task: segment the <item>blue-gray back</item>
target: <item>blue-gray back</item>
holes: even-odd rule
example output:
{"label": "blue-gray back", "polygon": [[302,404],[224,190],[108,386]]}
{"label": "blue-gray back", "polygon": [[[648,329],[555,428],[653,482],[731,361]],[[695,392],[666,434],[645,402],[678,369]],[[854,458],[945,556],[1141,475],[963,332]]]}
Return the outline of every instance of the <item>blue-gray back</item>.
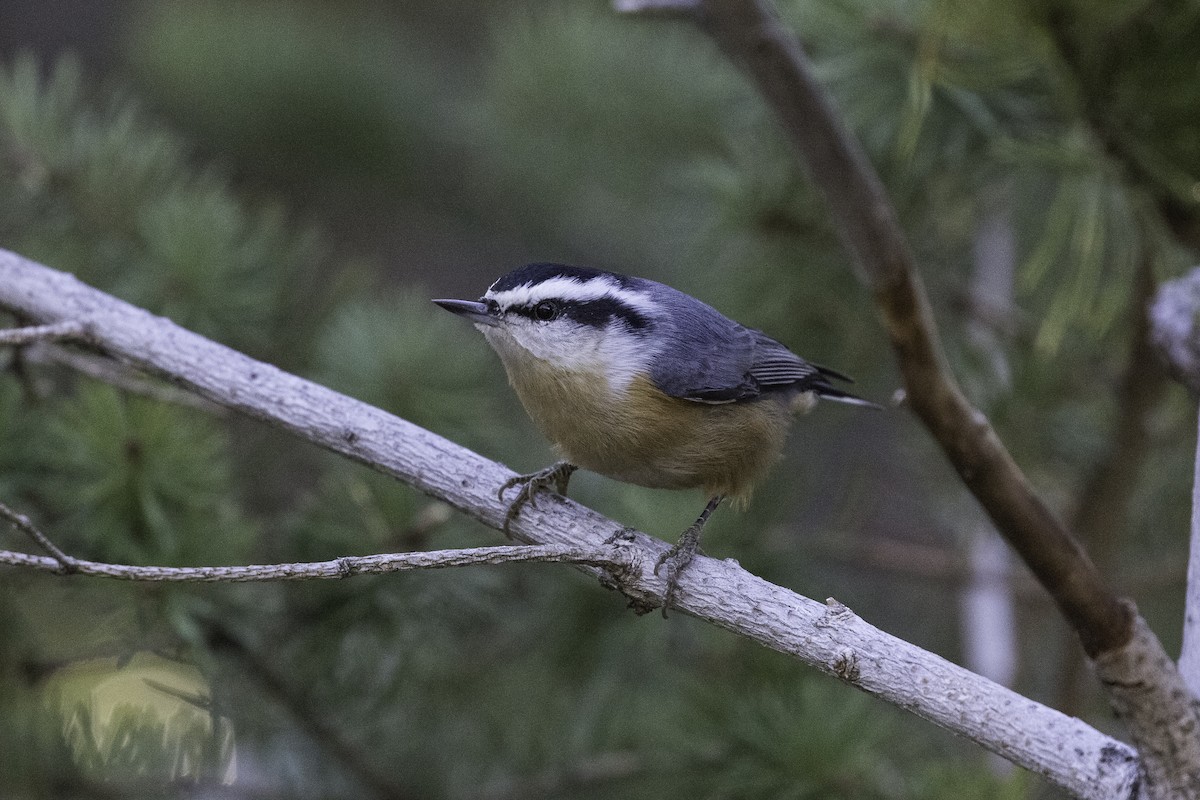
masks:
{"label": "blue-gray back", "polygon": [[662,347],[656,353],[650,377],[661,390],[670,396],[699,402],[724,403],[752,399],[767,391],[789,388],[809,390],[833,389],[826,376],[842,377],[807,362],[790,351],[787,347],[758,330],[748,328],[725,316],[710,306],[666,285],[639,278],[640,288],[650,293],[655,301],[670,310],[656,319],[655,338]]}

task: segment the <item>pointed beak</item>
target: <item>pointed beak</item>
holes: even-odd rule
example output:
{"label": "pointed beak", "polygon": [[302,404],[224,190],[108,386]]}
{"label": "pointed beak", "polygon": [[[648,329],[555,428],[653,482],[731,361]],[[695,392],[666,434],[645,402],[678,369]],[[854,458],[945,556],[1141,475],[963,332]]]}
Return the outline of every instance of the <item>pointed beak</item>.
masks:
{"label": "pointed beak", "polygon": [[486,305],[482,302],[450,299],[436,299],[432,301],[440,307],[457,315],[464,317],[474,324],[479,325],[495,326],[499,324],[499,320],[490,314]]}

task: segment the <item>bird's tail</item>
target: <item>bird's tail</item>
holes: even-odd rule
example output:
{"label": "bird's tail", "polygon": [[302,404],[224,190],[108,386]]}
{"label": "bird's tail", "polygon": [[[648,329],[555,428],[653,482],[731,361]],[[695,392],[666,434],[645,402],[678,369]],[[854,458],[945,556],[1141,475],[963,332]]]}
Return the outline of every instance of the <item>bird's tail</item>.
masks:
{"label": "bird's tail", "polygon": [[829,368],[815,365],[823,379],[811,388],[820,398],[842,403],[870,408],[882,411],[882,406],[836,387],[829,381],[830,378],[849,383],[853,383],[852,379],[845,375]]}
{"label": "bird's tail", "polygon": [[870,408],[878,410],[882,410],[883,406],[832,386],[825,387],[816,387],[815,391],[819,398],[842,403]]}

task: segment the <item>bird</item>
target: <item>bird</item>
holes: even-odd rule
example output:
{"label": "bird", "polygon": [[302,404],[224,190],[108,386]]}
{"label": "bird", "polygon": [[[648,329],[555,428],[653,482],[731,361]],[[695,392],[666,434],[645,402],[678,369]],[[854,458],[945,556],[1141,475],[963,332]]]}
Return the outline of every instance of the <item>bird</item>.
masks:
{"label": "bird", "polygon": [[655,574],[666,568],[663,616],[675,601],[679,576],[695,557],[706,522],[723,501],[744,508],[756,484],[779,459],[795,413],[809,411],[820,398],[875,409],[881,407],[835,385],[853,381],[839,372],[807,361],[767,334],[736,322],[700,300],[660,282],[610,271],[552,263],[529,263],[495,280],[479,300],[435,299],[433,303],[473,323],[501,359],[509,381],[534,424],[556,448],[562,459],[545,468],[507,480],[498,491],[501,501],[508,490],[520,487],[506,514],[505,530],[537,492],[551,488],[565,496],[571,476],[579,467],[619,481],[656,489],[701,489],[708,500],[702,513],[655,565]]}

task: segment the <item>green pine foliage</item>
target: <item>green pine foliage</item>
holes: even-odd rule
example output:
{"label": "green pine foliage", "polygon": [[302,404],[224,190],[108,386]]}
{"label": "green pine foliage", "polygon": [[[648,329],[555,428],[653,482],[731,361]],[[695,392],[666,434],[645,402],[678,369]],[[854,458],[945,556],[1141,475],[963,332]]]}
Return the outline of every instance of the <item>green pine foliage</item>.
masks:
{"label": "green pine foliage", "polygon": [[[195,167],[181,139],[147,118],[128,98],[86,86],[74,61],[48,67],[24,56],[0,69],[0,229],[6,246],[57,267],[207,335],[284,364],[301,364],[312,358],[312,343],[325,323],[326,310],[344,294],[317,235],[288,222],[278,204],[253,204],[234,196],[220,172]],[[77,556],[118,562],[179,565],[245,562],[260,548],[262,522],[246,511],[255,489],[234,483],[235,460],[228,423],[203,411],[121,391],[25,359],[23,352],[4,351],[0,398],[4,500],[32,515],[62,546]],[[36,706],[47,690],[42,672],[102,653],[167,650],[214,669],[199,648],[194,601],[186,590],[145,590],[82,581],[67,592],[49,591],[32,578],[17,576],[10,593],[15,647],[5,649],[14,676],[3,702],[17,738],[3,760],[21,764],[33,787],[41,780],[71,774],[72,759],[81,771],[72,780],[123,781],[127,778],[213,780],[212,770],[195,753],[201,743],[177,721],[146,718],[137,711],[110,722],[109,746],[89,738],[88,706],[56,715]],[[50,746],[19,737],[21,720],[30,725],[48,729]],[[172,745],[164,749],[163,728],[173,729]]]}
{"label": "green pine foliage", "polygon": [[[347,304],[334,314],[316,342],[316,378],[332,388],[388,410],[423,427],[444,426],[438,432],[472,447],[514,445],[514,438],[499,427],[490,433],[479,421],[504,419],[514,408],[502,404],[506,396],[494,390],[505,381],[501,366],[482,341],[470,341],[471,328],[430,303],[431,292],[414,286],[401,295]],[[448,369],[446,353],[449,342],[468,341]]]}
{"label": "green pine foliage", "polygon": [[0,496],[10,497],[14,495],[21,483],[21,475],[26,472],[30,451],[27,436],[29,428],[21,423],[25,418],[21,388],[15,381],[0,382],[0,440],[6,444],[0,451]]}
{"label": "green pine foliage", "polygon": [[44,411],[43,438],[37,452],[39,478],[30,485],[45,507],[56,512],[51,521],[66,543],[94,558],[122,563],[207,563],[212,559],[241,558],[254,536],[253,526],[238,511],[229,466],[230,455],[224,432],[213,420],[189,409],[122,394],[107,386],[85,385],[73,396]]}
{"label": "green pine foliage", "polygon": [[84,781],[134,786],[141,780],[186,777],[195,782],[219,783],[231,761],[230,737],[214,736],[206,725],[197,724],[190,715],[180,714],[166,720],[133,707],[119,707],[103,725],[106,739],[101,741],[96,735],[98,724],[88,706],[82,705],[67,717],[65,734],[75,763]]}
{"label": "green pine foliage", "polygon": [[[0,65],[0,243],[212,337],[365,400],[525,471],[552,459],[514,403],[495,358],[470,328],[427,303],[440,275],[403,287],[293,218],[292,204],[230,187],[233,174],[303,189],[305,214],[372,217],[386,230],[397,206],[443,216],[463,240],[517,238],[530,260],[550,255],[667,280],[860,380],[858,391],[884,402],[897,384],[885,342],[818,195],[768,111],[698,29],[678,23],[617,17],[599,3],[469,5],[478,30],[431,6],[417,23],[354,3],[337,10],[311,4],[145,3],[125,45],[141,92],[220,156],[217,167],[124,91],[98,85],[70,58],[50,66],[29,55]],[[618,596],[557,565],[527,565],[257,586],[143,587],[7,573],[0,593],[0,731],[0,770],[15,797],[51,796],[56,785],[133,796],[180,796],[235,773],[271,794],[290,797],[394,795],[464,798],[995,798],[1046,796],[1028,775],[997,775],[975,749],[779,656],[687,619],[633,618]],[[1112,384],[1125,358],[1132,273],[1148,251],[1163,275],[1184,262],[1153,209],[1162,196],[1187,205],[1200,159],[1188,81],[1198,19],[1185,2],[1044,10],[955,0],[828,0],[782,4],[895,199],[930,287],[954,362],[1032,477],[1063,508],[1108,441]],[[246,563],[495,543],[498,536],[386,478],[244,421],[114,388],[0,349],[0,499],[26,511],[72,554],[152,564]],[[745,516],[722,511],[706,535],[705,549],[814,597],[834,594],[881,625],[953,657],[957,648],[948,588],[831,565],[824,547],[857,543],[856,531],[953,540],[963,502],[928,442],[896,413],[864,419],[824,407],[800,424],[792,449]],[[101,742],[89,708],[54,706],[49,685],[66,664],[150,651],[196,667],[206,690],[194,697],[232,738],[187,719],[121,711]],[[1012,384],[1003,392],[965,336],[971,243],[982,213],[999,193],[1008,199],[1019,258],[1016,318],[1004,340]],[[1178,550],[1185,526],[1178,501],[1190,472],[1184,403],[1174,399],[1155,418],[1153,476],[1135,495],[1128,555]],[[697,497],[635,489],[579,474],[571,494],[626,522],[671,539],[700,510]],[[1172,625],[1178,610],[1171,586],[1142,604]],[[1107,59],[1109,33],[1127,48]],[[1096,128],[1103,108],[1114,141]]]}
{"label": "green pine foliage", "polygon": [[[361,4],[356,15],[312,3],[283,4],[247,3],[234,10],[219,4],[172,1],[139,3],[137,25],[129,27],[128,57],[150,84],[158,101],[222,149],[240,149],[260,170],[283,171],[297,158],[308,162],[304,175],[289,175],[287,180],[313,181],[323,192],[352,174],[355,191],[390,181],[407,181],[422,173],[417,156],[437,144],[454,125],[435,98],[455,85],[456,68],[430,69],[430,42]],[[430,113],[413,114],[415,107]]]}
{"label": "green pine foliage", "polygon": [[[182,142],[146,119],[132,101],[119,95],[94,102],[85,97],[78,66],[68,60],[43,76],[41,64],[26,55],[0,73],[0,128],[3,132],[3,176],[8,187],[3,200],[0,235],[11,249],[65,270],[203,334],[256,354],[284,358],[313,335],[329,302],[338,296],[338,281],[326,273],[320,286],[313,282],[327,255],[314,233],[288,226],[278,205],[251,206],[233,196],[218,171],[191,168]],[[306,302],[306,314],[297,314],[296,303]]]}

